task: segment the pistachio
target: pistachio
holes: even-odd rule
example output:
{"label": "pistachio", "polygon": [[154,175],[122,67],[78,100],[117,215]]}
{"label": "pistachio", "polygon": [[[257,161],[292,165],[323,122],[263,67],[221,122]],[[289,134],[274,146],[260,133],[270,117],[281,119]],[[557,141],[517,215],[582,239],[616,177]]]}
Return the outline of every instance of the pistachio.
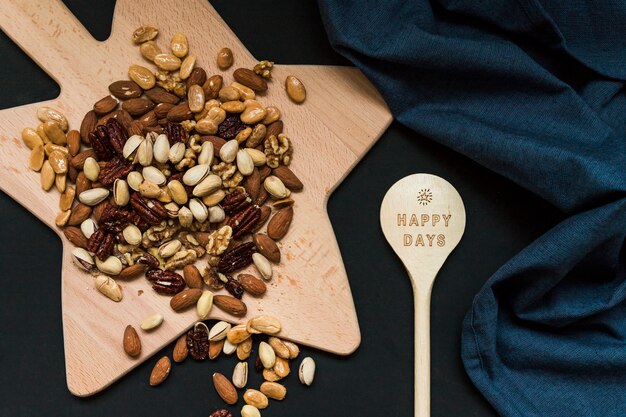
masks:
{"label": "pistachio", "polygon": [[313,383],[315,373],[316,365],[314,360],[309,357],[305,357],[302,361],[299,368],[299,378],[302,384],[309,386]]}
{"label": "pistachio", "polygon": [[169,242],[163,244],[159,247],[158,252],[159,256],[163,258],[168,258],[172,256],[179,251],[183,244],[178,240],[176,239]]}
{"label": "pistachio", "polygon": [[42,138],[38,135],[35,129],[29,128],[24,128],[21,133],[21,136],[23,141],[29,149],[33,150],[37,145],[43,146],[44,143]]}
{"label": "pistachio", "polygon": [[246,386],[248,377],[248,366],[247,362],[239,362],[235,367],[233,373],[232,379],[233,385],[237,388],[243,388]]}
{"label": "pistachio", "polygon": [[223,48],[218,51],[216,62],[218,66],[221,70],[225,70],[229,68],[233,64],[234,60],[232,51],[228,48]]}
{"label": "pistachio", "polygon": [[288,197],[290,194],[290,192],[285,186],[281,179],[274,175],[270,175],[265,179],[264,183],[264,187],[267,192],[275,199],[282,199]]}
{"label": "pistachio", "polygon": [[[143,89],[146,90],[153,88],[156,82],[154,74],[148,69],[142,66],[136,65],[130,65],[128,72],[129,77]],[[158,53],[155,57],[159,55],[162,55]]]}
{"label": "pistachio", "polygon": [[94,188],[82,192],[79,197],[80,202],[86,205],[90,206],[94,206],[105,200],[109,195],[109,190],[105,188]]}
{"label": "pistachio", "polygon": [[197,314],[199,319],[203,320],[207,318],[213,304],[213,292],[206,290],[204,290],[197,303],[196,308]]}
{"label": "pistachio", "polygon": [[222,187],[222,180],[218,175],[210,174],[194,187],[193,191],[193,195],[198,197],[202,197],[207,196],[218,190]]}
{"label": "pistachio", "polygon": [[175,202],[170,202],[166,204],[165,203],[164,207],[167,211],[170,218],[177,218],[180,208]]}
{"label": "pistachio", "polygon": [[224,199],[225,195],[225,190],[221,189],[207,196],[203,197],[203,200],[204,204],[208,206],[208,207],[217,205],[218,204]]}
{"label": "pistachio", "polygon": [[177,164],[182,161],[184,157],[186,148],[185,149],[185,144],[181,142],[176,143],[170,147],[170,150],[168,155],[169,159],[173,164]]}
{"label": "pistachio", "polygon": [[189,50],[187,37],[181,33],[177,33],[173,35],[170,45],[173,55],[179,58],[182,58],[186,56]]}
{"label": "pistachio", "polygon": [[257,390],[251,389],[247,389],[243,396],[244,401],[249,405],[251,405],[258,409],[262,409],[267,408],[268,404],[268,399],[266,395],[261,392]]}
{"label": "pistachio", "polygon": [[158,185],[148,180],[144,180],[139,187],[139,193],[143,196],[149,198],[157,198],[161,195],[161,190]]}
{"label": "pistachio", "polygon": [[259,253],[254,253],[252,256],[253,262],[255,266],[262,278],[266,280],[270,280],[273,272],[271,264],[266,257]]}
{"label": "pistachio", "polygon": [[157,168],[153,166],[148,166],[143,168],[142,175],[144,179],[150,181],[159,186],[164,185],[166,181],[165,175]]}
{"label": "pistachio", "polygon": [[186,204],[188,200],[188,196],[184,186],[180,181],[176,180],[171,180],[173,181],[168,182],[167,186],[169,190],[171,196],[174,202],[178,204]]}
{"label": "pistachio", "polygon": [[126,206],[130,200],[130,194],[128,185],[126,181],[120,178],[119,178],[114,181],[113,188],[113,198],[116,205],[120,207]]}
{"label": "pistachio", "polygon": [[134,156],[139,146],[144,138],[139,135],[131,135],[125,143],[123,149],[123,157],[128,159],[132,156]]}
{"label": "pistachio", "polygon": [[231,163],[235,160],[239,147],[238,143],[234,138],[224,144],[220,149],[219,155],[223,162]]}
{"label": "pistachio", "polygon": [[209,165],[205,164],[200,164],[191,168],[185,172],[182,179],[184,184],[190,186],[194,186],[198,184],[209,174],[210,170]]}
{"label": "pistachio", "polygon": [[280,322],[276,317],[267,315],[260,315],[249,320],[246,327],[250,333],[262,333],[270,335],[275,335],[281,331],[281,326]]}
{"label": "pistachio", "polygon": [[88,157],[84,163],[83,171],[85,175],[85,177],[91,181],[97,181],[100,171],[100,167],[97,161],[92,157]]}
{"label": "pistachio", "polygon": [[226,339],[225,338],[223,348],[222,350],[224,354],[229,355],[233,354],[237,350],[237,346]]}
{"label": "pistachio", "polygon": [[251,405],[247,404],[242,407],[241,412],[241,416],[244,417],[261,417],[260,411],[255,407]]}
{"label": "pistachio", "polygon": [[145,331],[148,331],[156,328],[161,325],[164,319],[162,315],[158,313],[154,313],[146,317],[141,321],[140,328]]}
{"label": "pistachio", "polygon": [[141,231],[137,226],[133,224],[129,224],[129,225],[125,227],[122,232],[124,239],[128,244],[133,245],[139,245],[142,239],[142,235]]}
{"label": "pistachio", "polygon": [[190,209],[185,206],[184,206],[179,210],[178,214],[178,218],[181,226],[184,227],[190,227],[192,223],[194,218],[193,214]]}
{"label": "pistachio", "polygon": [[140,164],[145,167],[152,165],[153,155],[153,145],[152,140],[149,136],[142,140],[137,149],[136,156],[136,161]]}
{"label": "pistachio", "polygon": [[209,341],[214,341],[212,342],[219,341],[225,339],[228,332],[231,328],[231,324],[224,321],[220,321],[214,325],[210,330],[208,335]]}
{"label": "pistachio", "polygon": [[51,189],[54,184],[56,174],[55,173],[49,161],[45,160],[41,168],[41,186],[43,190],[47,191]]}
{"label": "pistachio", "polygon": [[118,275],[121,271],[123,269],[123,265],[119,258],[114,256],[110,256],[102,262],[99,258],[95,258],[97,268],[102,272],[109,275]]}
{"label": "pistachio", "polygon": [[89,252],[82,248],[76,247],[72,250],[72,259],[75,264],[79,267],[87,271],[91,271],[95,265],[93,258]]}
{"label": "pistachio", "polygon": [[206,206],[198,199],[195,198],[190,200],[189,204],[189,208],[195,219],[200,223],[202,223],[207,220],[208,216],[208,210]]}
{"label": "pistachio", "polygon": [[201,146],[201,150],[197,160],[198,164],[202,164],[211,165],[214,158],[214,146],[212,142],[206,140]]}
{"label": "pistachio", "polygon": [[89,218],[83,221],[80,225],[80,227],[81,231],[86,238],[89,239],[97,229],[97,227],[96,223],[93,219]]}
{"label": "pistachio", "polygon": [[127,178],[127,182],[130,188],[134,190],[135,191],[139,191],[140,186],[143,181],[143,177],[141,173],[137,171],[133,171],[128,174]]}
{"label": "pistachio", "polygon": [[39,171],[41,170],[45,160],[44,146],[41,144],[35,146],[32,150],[30,154],[29,163],[29,168],[34,171]]}
{"label": "pistachio", "polygon": [[217,206],[213,206],[208,208],[208,219],[210,223],[218,223],[222,222],[225,218],[225,213],[223,209],[221,207]]}
{"label": "pistachio", "polygon": [[291,100],[298,104],[304,102],[306,98],[306,90],[303,83],[299,79],[291,75],[285,78],[285,86],[287,94]]}
{"label": "pistachio", "polygon": [[240,173],[245,176],[251,175],[255,167],[254,162],[250,154],[244,150],[238,150],[236,159],[237,163],[237,166]]}
{"label": "pistachio", "polygon": [[95,280],[95,286],[102,294],[106,296],[110,299],[116,302],[121,301],[123,297],[121,288],[115,280],[105,275],[98,275]]}
{"label": "pistachio", "polygon": [[169,158],[170,147],[168,139],[165,134],[161,134],[157,136],[157,137],[153,146],[153,156],[156,161],[160,163],[166,163]]}
{"label": "pistachio", "polygon": [[263,365],[267,369],[273,368],[276,361],[276,356],[274,351],[269,344],[265,342],[261,342],[259,346],[259,357]]}

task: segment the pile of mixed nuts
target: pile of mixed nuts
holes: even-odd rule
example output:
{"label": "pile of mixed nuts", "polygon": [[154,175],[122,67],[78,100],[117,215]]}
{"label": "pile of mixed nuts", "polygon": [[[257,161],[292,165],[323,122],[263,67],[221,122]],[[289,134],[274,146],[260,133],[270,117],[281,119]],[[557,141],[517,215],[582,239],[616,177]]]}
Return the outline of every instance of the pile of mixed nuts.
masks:
{"label": "pile of mixed nuts", "polygon": [[[255,99],[267,89],[274,63],[262,60],[253,69],[237,68],[232,73],[234,81],[227,85],[220,74],[209,76],[190,52],[187,37],[179,32],[171,38],[170,51],[164,53],[156,42],[158,28],[144,25],[133,33],[133,41],[138,44],[142,56],[157,67],[153,70],[141,65],[130,65],[127,79],[109,84],[110,94],[97,101],[84,117],[79,130],[70,130],[66,117],[57,110],[46,106],[38,109],[39,126],[22,130],[23,141],[31,150],[29,168],[41,172],[41,186],[46,192],[56,187],[60,194],[56,223],[75,247],[71,254],[76,265],[93,274],[96,288],[110,299],[120,301],[124,295],[117,279],[130,279],[144,275],[157,293],[172,295],[170,306],[175,311],[183,311],[195,305],[199,319],[206,319],[213,305],[235,316],[246,316],[245,292],[257,298],[267,292],[265,281],[272,279],[272,263],[280,263],[281,255],[278,243],[287,233],[294,215],[292,193],[303,190],[303,184],[289,167],[294,151],[290,138],[284,133],[280,110]],[[190,354],[197,360],[216,355],[215,350],[236,352],[241,361],[248,357],[252,349],[251,334],[262,333],[272,336],[258,347],[268,386],[244,395],[244,416],[260,415],[249,407],[264,408],[262,397],[284,398],[284,389],[274,385],[298,351],[296,346],[273,336],[281,330],[277,319],[262,315],[236,327],[222,321],[210,330],[201,321],[175,345],[174,360]],[[285,81],[285,90],[294,103],[302,103],[307,96],[303,83],[291,75]],[[139,336],[131,325],[124,332],[124,350],[134,358],[141,353]],[[169,358],[160,359],[151,377],[152,386],[162,382],[170,371]],[[234,63],[233,51],[223,47],[216,56],[219,69],[228,70]],[[217,391],[230,404],[233,390],[218,376],[213,376]],[[143,330],[158,327],[164,319],[158,312],[140,323]],[[245,385],[246,362],[237,366],[235,384],[239,389]],[[253,263],[261,278],[248,274],[231,275]],[[304,384],[313,378],[304,361]],[[207,263],[199,269],[195,264],[206,255]],[[224,288],[230,295],[212,293]],[[267,223],[266,234],[259,231]]]}

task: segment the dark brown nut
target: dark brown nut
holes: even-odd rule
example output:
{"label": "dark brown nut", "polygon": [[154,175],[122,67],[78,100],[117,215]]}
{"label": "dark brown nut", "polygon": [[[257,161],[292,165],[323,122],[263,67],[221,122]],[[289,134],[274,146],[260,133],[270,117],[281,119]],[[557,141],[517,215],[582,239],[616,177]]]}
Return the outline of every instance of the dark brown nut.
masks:
{"label": "dark brown nut", "polygon": [[143,124],[144,127],[152,127],[157,125],[157,123],[158,119],[154,110],[151,110],[140,117],[139,121]]}
{"label": "dark brown nut", "polygon": [[260,174],[258,169],[254,168],[251,175],[244,178],[242,185],[253,201],[258,197],[259,192],[262,187]]}
{"label": "dark brown nut", "polygon": [[160,103],[155,106],[154,111],[157,118],[160,119],[166,118],[166,117],[168,113],[174,106],[174,104],[166,103]]}
{"label": "dark brown nut", "polygon": [[229,215],[240,211],[251,205],[251,200],[248,194],[236,189],[225,197],[224,198],[221,203],[221,205],[225,212]]}
{"label": "dark brown nut", "polygon": [[226,277],[227,281],[225,285],[226,290],[234,297],[238,299],[242,299],[244,292],[244,288],[241,283],[233,278],[232,276],[228,275],[223,275]]}
{"label": "dark brown nut", "polygon": [[226,295],[215,295],[213,301],[215,306],[228,313],[237,316],[245,316],[247,312],[247,307],[245,303],[238,299],[234,297]]}
{"label": "dark brown nut", "polygon": [[111,233],[116,234],[121,232],[129,224],[136,223],[135,213],[125,209],[121,209],[107,203],[107,204],[102,205],[101,212],[97,221],[99,227]]}
{"label": "dark brown nut", "polygon": [[221,339],[223,340],[215,341],[210,341],[209,344],[209,349],[208,356],[210,360],[213,360],[217,358],[222,351],[225,343],[226,339]]}
{"label": "dark brown nut", "polygon": [[242,243],[234,247],[223,254],[218,264],[218,271],[224,273],[229,273],[245,267],[252,263],[252,255],[256,250],[255,246],[253,242],[245,242],[247,243]]}
{"label": "dark brown nut", "polygon": [[207,359],[209,352],[209,345],[208,332],[201,326],[193,326],[195,327],[188,331],[186,340],[187,346],[189,353],[194,360],[202,361]]}
{"label": "dark brown nut", "polygon": [[261,206],[265,203],[269,196],[269,194],[265,188],[266,187],[261,187],[259,190],[258,196],[257,197],[253,202],[254,205]]}
{"label": "dark brown nut", "polygon": [[113,184],[116,179],[124,178],[134,169],[134,164],[130,162],[124,158],[119,156],[116,156],[107,162],[105,166],[101,170],[99,175],[99,179],[102,184],[109,186]]}
{"label": "dark brown nut", "polygon": [[167,122],[163,129],[164,132],[168,138],[168,142],[172,145],[179,142],[186,142],[186,136],[187,138],[186,132],[182,125],[178,123]]}
{"label": "dark brown nut", "polygon": [[173,107],[168,113],[166,117],[169,121],[176,122],[181,122],[185,120],[189,120],[193,119],[193,113],[189,108],[188,102],[183,102]]}
{"label": "dark brown nut", "polygon": [[202,277],[199,271],[195,265],[186,265],[183,269],[183,276],[186,283],[188,287],[192,288],[201,289],[203,285]]}
{"label": "dark brown nut", "polygon": [[122,109],[126,110],[130,114],[133,116],[139,116],[144,114],[153,109],[155,105],[152,101],[144,98],[135,98],[124,101],[122,105]]}
{"label": "dark brown nut", "polygon": [[191,306],[196,304],[202,294],[202,290],[195,288],[190,288],[182,291],[176,294],[170,301],[170,305],[173,310],[177,312],[182,311],[187,308]]}
{"label": "dark brown nut", "polygon": [[95,152],[96,156],[99,161],[107,161],[117,154],[122,156],[124,144],[128,138],[126,130],[118,121],[111,117],[106,123],[105,126],[97,126],[95,132],[90,133],[89,136],[90,142]]}
{"label": "dark brown nut", "polygon": [[80,228],[71,226],[63,229],[63,232],[65,236],[74,246],[86,249],[88,244],[88,242],[86,238],[83,234]]}
{"label": "dark brown nut", "polygon": [[260,218],[257,224],[255,232],[261,229],[264,224],[266,223],[270,216],[271,212],[271,211],[270,207],[266,206],[262,206],[260,209]]}
{"label": "dark brown nut", "polygon": [[179,293],[184,289],[185,283],[182,276],[172,271],[165,271],[158,269],[151,269],[146,272],[145,276],[152,283],[152,287],[157,293],[170,295]]}
{"label": "dark brown nut", "polygon": [[279,240],[283,238],[286,234],[289,228],[293,218],[293,207],[289,206],[278,211],[270,220],[268,224],[267,231],[268,236],[274,240]]}
{"label": "dark brown nut", "polygon": [[238,212],[233,213],[227,223],[233,230],[232,238],[237,239],[250,233],[253,231],[260,218],[260,211],[259,207],[251,205]]}
{"label": "dark brown nut", "polygon": [[111,94],[119,99],[124,100],[140,97],[142,93],[142,89],[135,82],[128,80],[121,80],[114,82],[109,85],[109,90]]}
{"label": "dark brown nut", "polygon": [[128,129],[128,134],[129,136],[136,135],[142,135],[143,131],[143,124],[136,120],[134,121],[133,121]]}
{"label": "dark brown nut", "polygon": [[135,278],[142,274],[146,271],[147,267],[148,266],[138,263],[124,268],[116,278],[119,279],[130,279]]}
{"label": "dark brown nut", "polygon": [[154,225],[158,224],[168,216],[167,211],[159,201],[146,198],[136,193],[132,193],[130,202],[135,212],[145,221],[149,224]]}
{"label": "dark brown nut", "polygon": [[272,170],[272,174],[279,178],[288,189],[292,191],[301,191],[303,188],[303,184],[297,176],[292,172],[290,168],[284,165],[280,165]]}
{"label": "dark brown nut", "polygon": [[79,203],[72,209],[70,217],[67,224],[70,226],[74,226],[79,225],[91,215],[92,208],[82,203]]}
{"label": "dark brown nut", "polygon": [[118,102],[115,98],[110,95],[108,95],[99,100],[94,104],[93,108],[94,112],[98,115],[105,115],[111,112],[117,108]]}
{"label": "dark brown nut", "polygon": [[105,200],[100,203],[94,207],[93,212],[92,212],[94,220],[98,223],[99,223],[103,214],[108,208],[111,204],[107,201],[109,200]]}
{"label": "dark brown nut", "polygon": [[135,261],[138,263],[144,264],[153,269],[158,267],[159,266],[159,262],[157,258],[150,254],[145,252]]}
{"label": "dark brown nut", "polygon": [[261,296],[266,292],[267,288],[265,283],[260,279],[252,275],[248,274],[240,274],[237,278],[239,282],[245,291],[254,296]]}
{"label": "dark brown nut", "polygon": [[70,156],[76,156],[80,150],[81,142],[80,133],[75,130],[70,130],[67,134],[67,146]]}
{"label": "dark brown nut", "polygon": [[77,169],[70,165],[68,168],[68,177],[71,183],[76,183],[77,178],[79,173]]}
{"label": "dark brown nut", "polygon": [[265,139],[266,139],[273,135],[276,137],[283,132],[283,123],[280,119],[268,125],[267,127]]}
{"label": "dark brown nut", "polygon": [[218,125],[218,131],[217,135],[222,138],[228,141],[234,139],[236,135],[247,127],[241,120],[239,114],[233,114],[226,117],[224,121]]}
{"label": "dark brown nut", "polygon": [[93,149],[87,149],[87,150],[80,152],[70,160],[70,165],[77,169],[78,170],[83,170],[85,160],[89,158],[90,157],[95,157],[95,153]]}
{"label": "dark brown nut", "polygon": [[117,113],[116,120],[128,131],[132,125],[133,121],[134,121],[131,115],[126,111],[122,109],[121,109],[116,112]]}
{"label": "dark brown nut", "polygon": [[235,80],[241,84],[250,88],[255,91],[260,92],[266,91],[268,87],[266,81],[262,77],[258,75],[253,71],[249,69],[245,68],[238,68],[233,72],[233,76]]}
{"label": "dark brown nut", "polygon": [[253,242],[254,242],[259,253],[260,253],[272,262],[276,263],[280,263],[281,255],[280,250],[274,241],[268,236],[264,234],[255,234],[253,237]]}
{"label": "dark brown nut", "polygon": [[156,126],[152,127],[151,126],[147,126],[142,129],[142,134],[146,135],[149,133],[155,133],[158,135],[164,133],[163,130],[164,129],[160,126]]}
{"label": "dark brown nut", "polygon": [[179,103],[180,99],[175,95],[171,93],[160,87],[157,86],[153,88],[145,91],[145,95],[151,100],[155,103],[164,103],[171,104],[175,105],[175,104]]}
{"label": "dark brown nut", "polygon": [[216,61],[218,66],[221,70],[225,70],[232,66],[234,59],[232,51],[230,48],[224,47],[219,50],[217,56]]}
{"label": "dark brown nut", "polygon": [[218,409],[209,415],[209,417],[233,417],[232,413],[225,409]]}
{"label": "dark brown nut", "polygon": [[88,243],[87,250],[95,254],[100,260],[104,261],[112,254],[115,241],[114,240],[114,235],[108,232],[104,228],[100,228],[89,238]]}
{"label": "dark brown nut", "polygon": [[226,143],[226,140],[216,136],[201,136],[201,142],[203,143],[207,141],[211,142],[213,144],[214,148],[214,153],[215,155],[219,155],[220,150],[222,146]]}
{"label": "dark brown nut", "polygon": [[138,335],[136,331],[132,325],[128,325],[125,329],[123,339],[123,347],[125,351],[129,356],[133,357],[137,357],[141,352],[141,342]]}
{"label": "dark brown nut", "polygon": [[207,75],[205,70],[200,67],[195,67],[192,71],[186,82],[187,89],[192,85],[196,84],[198,85],[202,85],[206,82],[207,78]]}
{"label": "dark brown nut", "polygon": [[83,171],[82,171],[77,174],[76,181],[76,191],[75,195],[79,196],[82,192],[91,188],[91,181],[87,179]]}
{"label": "dark brown nut", "polygon": [[84,117],[81,123],[80,130],[79,128],[81,138],[84,144],[89,144],[89,134],[95,130],[97,124],[98,118],[95,112],[92,110],[87,112]]}
{"label": "dark brown nut", "polygon": [[184,361],[187,357],[189,352],[187,345],[187,338],[186,334],[182,334],[177,341],[173,350],[173,359],[176,363],[180,363]]}
{"label": "dark brown nut", "polygon": [[207,100],[214,99],[218,97],[219,91],[222,87],[223,79],[221,75],[213,75],[206,80],[202,86],[203,90],[205,94],[205,99]]}

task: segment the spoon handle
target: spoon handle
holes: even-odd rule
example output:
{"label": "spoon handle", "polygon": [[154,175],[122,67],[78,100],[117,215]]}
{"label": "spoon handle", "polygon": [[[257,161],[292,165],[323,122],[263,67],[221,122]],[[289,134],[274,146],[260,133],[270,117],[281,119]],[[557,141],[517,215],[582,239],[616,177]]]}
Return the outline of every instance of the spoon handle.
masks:
{"label": "spoon handle", "polygon": [[415,342],[415,368],[414,372],[415,384],[415,417],[430,417],[430,312],[430,290],[418,286],[414,286]]}

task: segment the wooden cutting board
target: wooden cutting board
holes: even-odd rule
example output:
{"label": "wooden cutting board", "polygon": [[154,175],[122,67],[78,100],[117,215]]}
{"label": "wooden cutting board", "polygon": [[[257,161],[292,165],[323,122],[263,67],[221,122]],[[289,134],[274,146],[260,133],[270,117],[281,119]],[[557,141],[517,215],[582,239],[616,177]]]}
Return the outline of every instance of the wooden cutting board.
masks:
{"label": "wooden cutting board", "polygon": [[[97,42],[59,0],[4,0],[0,6],[0,27],[11,38],[61,86],[61,94],[57,99],[0,111],[0,188],[49,226],[60,236],[63,246],[62,273],[62,312],[68,390],[78,396],[92,395],[106,387],[179,336],[197,320],[195,309],[179,314],[170,310],[168,297],[154,293],[144,278],[122,283],[124,299],[116,304],[96,291],[91,276],[78,270],[69,259],[72,246],[53,223],[58,210],[58,191],[42,192],[38,174],[27,168],[29,151],[20,139],[21,128],[37,126],[36,109],[44,104],[61,110],[69,120],[71,128],[78,129],[83,116],[97,100],[108,94],[107,86],[115,80],[126,79],[129,65],[135,63],[147,65],[130,39],[132,32],[142,24],[153,24],[161,28],[158,42],[165,51],[172,35],[181,31],[188,36],[191,51],[208,74],[220,73],[215,62],[216,52],[225,45],[233,49],[236,67],[252,67],[258,60],[249,53],[208,2],[199,0],[117,0],[111,36],[106,42]],[[295,218],[290,231],[282,241],[283,262],[277,266],[266,295],[261,299],[246,297],[248,318],[261,313],[280,316],[283,326],[282,337],[319,349],[343,355],[352,353],[360,344],[360,332],[347,276],[326,210],[329,195],[389,125],[392,118],[384,102],[366,78],[356,68],[306,65],[275,65],[269,91],[259,99],[264,103],[277,105],[282,111],[286,134],[292,139],[295,150],[292,168],[305,184],[304,191],[295,195]],[[126,324],[138,326],[143,317],[158,311],[166,317],[163,325],[154,332],[141,334],[143,349],[139,359],[131,359],[124,354],[121,343]],[[308,95],[304,105],[296,105],[289,101],[283,89],[284,78],[292,73],[306,84]],[[237,319],[213,308],[211,318],[239,322],[247,319]],[[224,73],[225,82],[232,82],[232,69]],[[204,257],[197,265],[207,265]]]}

